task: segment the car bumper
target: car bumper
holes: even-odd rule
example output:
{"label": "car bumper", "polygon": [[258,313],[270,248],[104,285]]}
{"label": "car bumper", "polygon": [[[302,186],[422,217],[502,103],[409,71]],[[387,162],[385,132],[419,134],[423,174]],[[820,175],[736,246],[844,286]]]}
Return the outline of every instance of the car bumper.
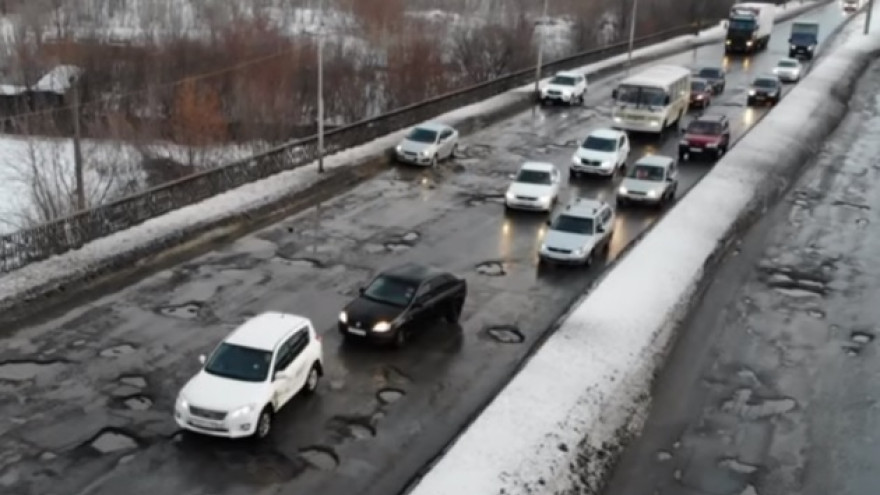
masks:
{"label": "car bumper", "polygon": [[258,418],[254,417],[228,418],[216,421],[192,416],[189,412],[178,410],[175,411],[175,420],[178,426],[182,429],[204,435],[226,438],[239,438],[248,437],[254,434]]}
{"label": "car bumper", "polygon": [[544,101],[549,101],[566,103],[570,103],[573,99],[573,95],[560,95],[542,94],[540,98]]}
{"label": "car bumper", "polygon": [[344,337],[362,340],[377,343],[389,343],[394,340],[397,330],[393,329],[385,332],[375,332],[371,330],[360,329],[351,327],[347,324],[339,322],[338,325],[338,330]]}
{"label": "car bumper", "polygon": [[703,145],[679,145],[679,154],[714,154],[718,152],[719,148],[717,145],[711,147]]}
{"label": "car bumper", "polygon": [[397,160],[400,162],[414,165],[427,166],[431,165],[432,161],[432,157],[419,154],[410,154],[406,153],[396,152],[395,155]]}
{"label": "car bumper", "polygon": [[520,210],[539,211],[550,211],[552,208],[552,199],[542,200],[529,200],[518,198],[505,198],[505,204],[508,208]]}
{"label": "car bumper", "polygon": [[764,94],[757,94],[753,95],[749,95],[748,97],[750,100],[759,102],[772,101],[776,98],[775,97],[770,95]]}
{"label": "car bumper", "polygon": [[700,99],[696,98],[692,98],[694,99],[691,99],[689,104],[692,106],[703,106],[707,103],[708,99],[704,98]]}
{"label": "car bumper", "polygon": [[657,204],[661,202],[662,198],[658,196],[650,196],[646,194],[637,194],[633,192],[628,192],[624,194],[618,193],[617,196],[617,202],[619,203],[623,202],[627,203],[652,204]]}
{"label": "car bumper", "polygon": [[602,165],[598,166],[590,165],[585,165],[580,162],[572,162],[570,166],[570,170],[579,173],[603,176],[611,176],[614,172],[614,167],[611,165]]}
{"label": "car bumper", "polygon": [[539,252],[539,256],[542,261],[556,264],[577,265],[585,264],[588,256],[588,254],[583,254],[577,255],[572,252],[570,253],[563,253],[546,249],[541,249]]}
{"label": "car bumper", "polygon": [[790,82],[798,80],[800,75],[795,73],[778,73],[776,74],[779,79],[784,82]]}
{"label": "car bumper", "polygon": [[653,124],[648,120],[640,120],[638,121],[626,120],[618,118],[613,118],[613,127],[634,132],[651,133],[660,133],[664,130],[660,121]]}

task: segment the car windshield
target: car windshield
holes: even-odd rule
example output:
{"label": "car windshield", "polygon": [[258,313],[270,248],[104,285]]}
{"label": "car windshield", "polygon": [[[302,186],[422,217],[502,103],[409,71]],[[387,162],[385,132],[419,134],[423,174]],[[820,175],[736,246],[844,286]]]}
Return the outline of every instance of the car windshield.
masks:
{"label": "car windshield", "polygon": [[688,126],[685,132],[689,134],[706,135],[718,135],[721,131],[721,124],[716,122],[698,121],[693,121]]}
{"label": "car windshield", "polygon": [[588,136],[582,145],[582,148],[592,150],[604,152],[612,152],[616,150],[617,139],[601,138],[593,136]]}
{"label": "car windshield", "polygon": [[550,84],[556,85],[571,86],[575,85],[575,78],[570,76],[555,76],[550,82]]}
{"label": "car windshield", "polygon": [[210,374],[231,379],[250,382],[262,382],[267,380],[272,357],[272,352],[226,343],[222,343],[213,354],[207,362],[204,371]]}
{"label": "car windshield", "polygon": [[529,170],[520,170],[514,182],[544,185],[550,185],[552,182],[550,173],[545,171]]}
{"label": "car windshield", "polygon": [[438,133],[436,131],[417,127],[411,130],[409,134],[406,137],[407,140],[416,142],[425,143],[432,143],[436,142],[437,135]]}
{"label": "car windshield", "polygon": [[594,222],[592,218],[578,217],[566,215],[559,215],[553,222],[550,229],[562,232],[580,234],[588,234],[590,235],[594,233]]}
{"label": "car windshield", "polygon": [[702,68],[698,73],[699,77],[710,79],[721,78],[721,70],[716,68]]}
{"label": "car windshield", "polygon": [[394,278],[384,276],[380,276],[373,281],[365,290],[363,296],[374,301],[400,307],[405,307],[409,304],[416,292],[417,286],[410,282]]}
{"label": "car windshield", "polygon": [[662,167],[652,165],[640,164],[637,163],[631,170],[628,175],[629,178],[648,181],[664,181],[665,169]]}
{"label": "car windshield", "polygon": [[760,88],[775,88],[777,84],[774,80],[770,79],[758,79],[754,81],[754,86]]}
{"label": "car windshield", "polygon": [[666,94],[662,89],[650,87],[627,85],[621,85],[618,89],[617,97],[616,99],[619,103],[628,104],[654,106],[664,106]]}
{"label": "car windshield", "polygon": [[788,68],[794,68],[798,66],[798,63],[794,61],[790,60],[781,60],[778,65],[779,67]]}
{"label": "car windshield", "polygon": [[729,21],[729,30],[738,31],[751,31],[755,29],[756,23],[754,20],[735,19]]}
{"label": "car windshield", "polygon": [[694,91],[701,91],[705,89],[706,85],[704,82],[700,81],[692,81],[691,84],[691,90]]}

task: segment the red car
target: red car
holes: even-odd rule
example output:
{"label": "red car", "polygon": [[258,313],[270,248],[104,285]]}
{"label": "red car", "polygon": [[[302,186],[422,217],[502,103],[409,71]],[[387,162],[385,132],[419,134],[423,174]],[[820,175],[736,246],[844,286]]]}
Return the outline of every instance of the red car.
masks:
{"label": "red car", "polygon": [[703,109],[709,106],[714,92],[711,84],[707,80],[695,78],[691,80],[690,105],[692,107],[698,107]]}
{"label": "red car", "polygon": [[695,156],[709,156],[716,159],[724,155],[730,147],[731,133],[729,119],[723,115],[702,115],[689,123],[679,144],[679,160],[685,160]]}

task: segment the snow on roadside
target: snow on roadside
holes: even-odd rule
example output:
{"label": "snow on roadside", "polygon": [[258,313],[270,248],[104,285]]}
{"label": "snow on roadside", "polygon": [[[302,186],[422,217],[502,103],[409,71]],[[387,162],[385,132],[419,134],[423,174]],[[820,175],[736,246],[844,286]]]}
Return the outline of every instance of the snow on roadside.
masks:
{"label": "snow on roadside", "polygon": [[[120,253],[146,249],[161,241],[179,236],[180,232],[198,228],[242,212],[252,210],[279,200],[294,192],[303,190],[319,181],[321,177],[316,172],[316,163],[284,172],[147,221],[134,227],[91,242],[81,248],[31,264],[3,276],[0,286],[0,306],[13,303],[19,298],[52,284],[58,284],[88,273]],[[433,119],[453,125],[474,116],[490,114],[523,100],[523,93],[532,91],[532,85],[527,85],[486,100],[446,113]],[[353,166],[367,157],[384,153],[402,139],[407,130],[402,130],[328,157],[324,163],[328,170]],[[656,55],[665,52],[683,51],[693,46],[719,40],[723,37],[724,29],[719,26],[702,31],[698,36],[684,36],[635,51],[634,57]],[[588,73],[626,61],[623,55],[576,69]],[[813,2],[782,9],[776,15],[789,15],[815,7]]]}
{"label": "snow on roadside", "polygon": [[639,432],[648,403],[652,373],[663,359],[677,323],[684,317],[699,287],[707,263],[744,215],[762,211],[765,195],[776,189],[778,178],[794,173],[812,153],[812,143],[824,141],[845,114],[847,100],[862,69],[880,48],[880,34],[849,39],[832,57],[827,57],[750,133],[627,255],[623,258],[569,315],[524,367],[408,495],[446,495],[452,493],[503,493],[511,495],[534,493],[596,493],[619,452],[621,441]]}

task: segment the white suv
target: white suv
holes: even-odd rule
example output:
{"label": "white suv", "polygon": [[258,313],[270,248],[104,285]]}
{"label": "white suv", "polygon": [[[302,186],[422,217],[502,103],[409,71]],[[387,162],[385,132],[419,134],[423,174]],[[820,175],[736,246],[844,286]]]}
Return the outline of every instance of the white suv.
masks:
{"label": "white suv", "polygon": [[629,140],[625,132],[611,129],[602,129],[591,132],[573,155],[570,170],[570,178],[581,174],[598,175],[608,177],[616,175],[618,171],[626,166],[631,149]]}
{"label": "white suv", "polygon": [[567,71],[557,73],[548,83],[541,88],[540,93],[540,99],[541,103],[554,102],[561,102],[570,105],[583,104],[588,90],[588,84],[586,75],[574,72]]}
{"label": "white suv", "polygon": [[234,438],[253,436],[261,440],[269,434],[274,415],[300,391],[308,393],[314,392],[323,373],[323,351],[321,341],[309,319],[299,316],[273,312],[255,316],[239,327],[215,348],[210,357],[200,356],[203,367],[180,391],[175,406],[175,420],[180,428],[207,435]]}
{"label": "white suv", "polygon": [[514,177],[505,195],[505,207],[509,209],[519,209],[545,211],[551,211],[556,203],[560,192],[561,175],[556,167],[552,163],[526,162]]}
{"label": "white suv", "polygon": [[571,203],[553,219],[548,222],[549,227],[539,253],[541,261],[565,264],[574,264],[591,265],[597,254],[607,253],[612,237],[615,217],[613,209],[609,204],[603,201],[578,198]]}

